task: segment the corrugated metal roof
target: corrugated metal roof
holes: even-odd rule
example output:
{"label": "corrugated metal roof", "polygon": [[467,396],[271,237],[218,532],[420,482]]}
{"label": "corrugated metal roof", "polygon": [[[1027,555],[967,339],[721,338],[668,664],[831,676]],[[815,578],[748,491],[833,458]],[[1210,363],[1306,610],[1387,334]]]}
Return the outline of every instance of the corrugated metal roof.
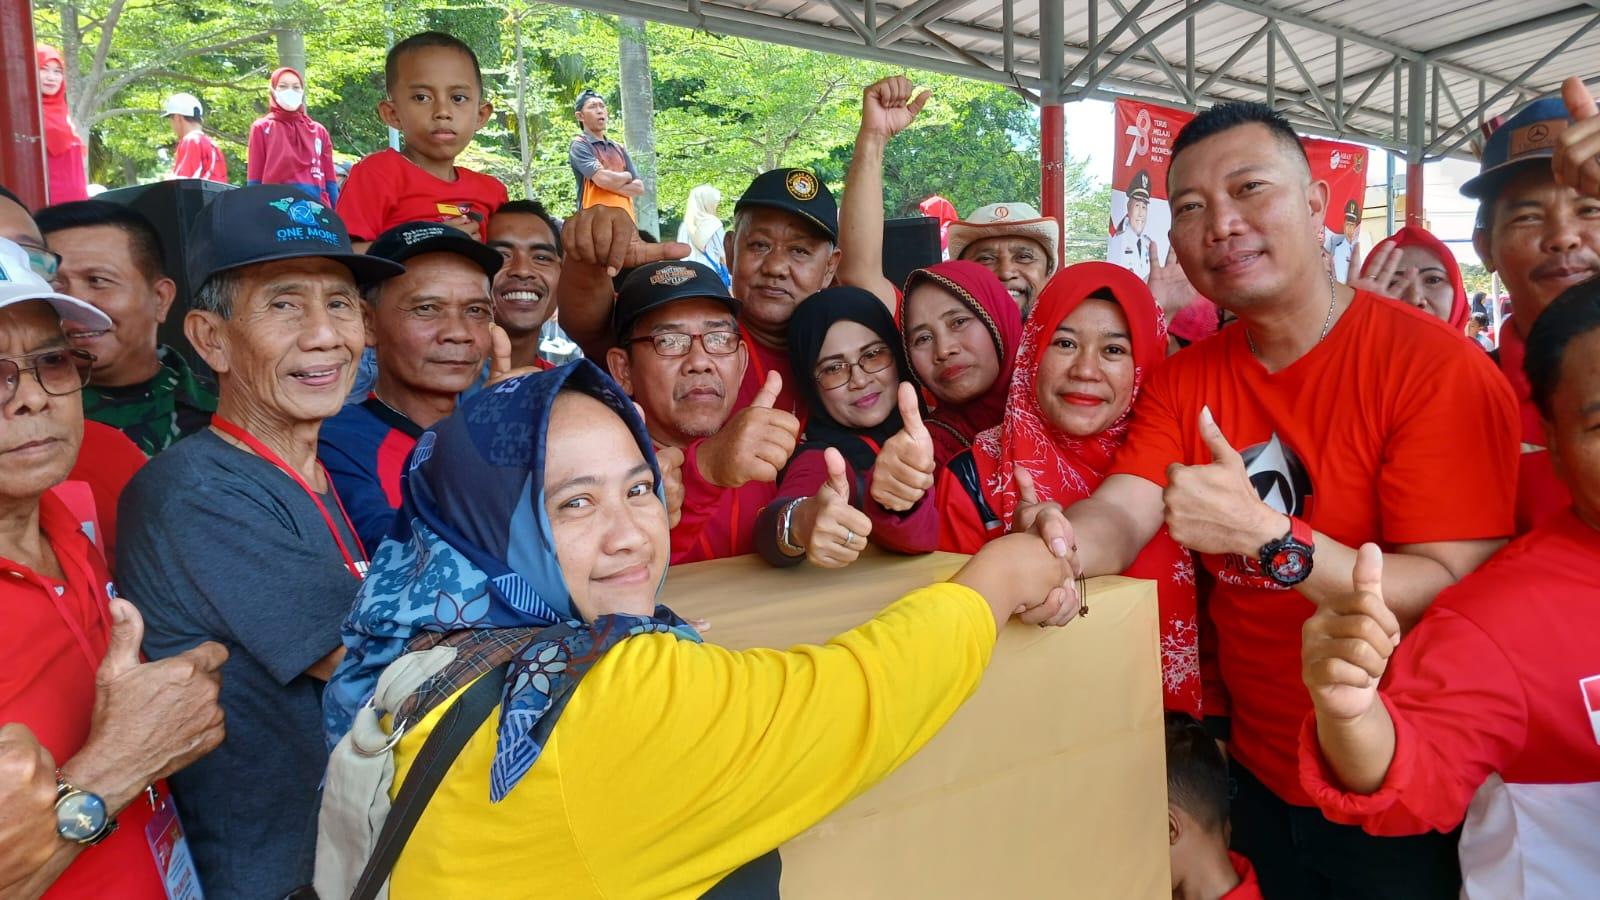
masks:
{"label": "corrugated metal roof", "polygon": [[[1493,0],[1091,0],[1061,4],[1060,86],[1045,83],[1041,55],[1041,2],[1031,0],[559,0],[569,5],[988,80],[1012,86],[1036,99],[1131,96],[1182,107],[1206,106],[1221,99],[1269,100],[1307,132],[1359,140],[1430,158],[1469,153],[1479,123],[1558,88],[1563,77],[1579,73],[1600,84],[1600,0]],[[1419,81],[1422,114],[1411,120],[1412,78]]]}

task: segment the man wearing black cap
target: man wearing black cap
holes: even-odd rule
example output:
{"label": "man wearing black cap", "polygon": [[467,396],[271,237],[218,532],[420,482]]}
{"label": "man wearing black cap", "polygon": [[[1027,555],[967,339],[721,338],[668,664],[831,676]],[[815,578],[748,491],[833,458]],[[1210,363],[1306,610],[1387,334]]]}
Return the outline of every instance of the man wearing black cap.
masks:
{"label": "man wearing black cap", "polygon": [[501,254],[456,230],[438,223],[411,222],[383,232],[367,253],[405,266],[405,271],[367,287],[364,291],[370,345],[376,348],[377,381],[362,402],[350,404],[324,423],[319,435],[319,454],[368,552],[376,551],[400,504],[400,477],[407,457],[423,432],[454,411],[458,396],[475,382],[490,351],[494,309],[489,284],[502,264]]}
{"label": "man wearing black cap", "polygon": [[569,149],[569,164],[575,175],[577,192],[576,205],[579,210],[599,205],[618,208],[626,211],[631,219],[635,217],[633,199],[644,193],[644,185],[631,159],[622,145],[605,137],[609,120],[608,109],[604,100],[598,93],[586,89],[577,97],[574,111],[583,131],[573,139]]}
{"label": "man wearing black cap", "polygon": [[[1582,102],[1547,97],[1524,106],[1490,136],[1481,158],[1479,174],[1462,185],[1462,194],[1480,201],[1473,246],[1487,267],[1498,274],[1510,296],[1513,315],[1501,330],[1495,360],[1519,399],[1522,449],[1517,470],[1517,533],[1524,533],[1571,504],[1570,492],[1557,477],[1523,365],[1525,339],[1534,322],[1552,300],[1569,286],[1600,275],[1600,198],[1584,195],[1558,181],[1552,161]],[[1593,99],[1587,99],[1589,116],[1595,116]]]}
{"label": "man wearing black cap", "polygon": [[1344,227],[1342,233],[1330,235],[1327,239],[1325,246],[1335,279],[1342,283],[1347,283],[1359,274],[1354,267],[1360,263],[1357,257],[1359,242],[1359,228],[1361,217],[1361,210],[1358,202],[1353,199],[1346,202],[1344,213]]}
{"label": "man wearing black cap", "polygon": [[1110,261],[1133,271],[1142,279],[1149,279],[1155,248],[1153,239],[1145,235],[1151,191],[1151,178],[1146,170],[1138,170],[1132,178],[1127,191],[1127,214],[1111,240]]}
{"label": "man wearing black cap", "polygon": [[772,408],[777,396],[776,384],[770,385],[750,404],[729,418],[749,363],[749,350],[737,323],[740,308],[711,269],[690,261],[645,264],[628,275],[618,295],[615,312],[615,346],[606,353],[609,371],[641,408],[655,445],[683,451],[684,502],[681,521],[672,528],[672,562],[676,564],[754,552],[752,522],[775,494],[776,479],[795,447],[801,424],[791,412]]}
{"label": "man wearing black cap", "polygon": [[188,260],[191,284],[199,286],[185,321],[186,337],[218,376],[219,403],[211,426],[178,442],[148,463],[128,485],[120,505],[117,573],[127,595],[137,598],[146,621],[143,649],[153,659],[175,656],[209,639],[228,649],[219,704],[227,715],[227,736],[216,751],[171,779],[203,887],[209,898],[281,897],[311,880],[320,781],[328,756],[321,730],[321,688],[343,656],[338,633],[366,569],[366,553],[332,483],[316,458],[321,422],[340,411],[366,338],[358,287],[404,271],[396,262],[352,252],[345,226],[332,210],[292,188],[262,184],[217,194],[191,225]]}
{"label": "man wearing black cap", "polygon": [[[831,283],[839,265],[837,204],[827,186],[810,170],[774,169],[757,176],[735,205],[734,228],[725,238],[732,279],[731,294],[741,302],[740,323],[749,340],[750,364],[743,379],[736,409],[749,405],[764,388],[770,372],[780,380],[775,407],[806,418],[794,388],[787,355],[787,325],[792,312],[802,300]],[[567,254],[557,292],[561,325],[591,357],[599,358],[610,345],[610,271],[689,255],[689,246],[679,243],[647,244],[639,240],[631,220],[604,210],[585,210],[568,221],[562,235]]]}

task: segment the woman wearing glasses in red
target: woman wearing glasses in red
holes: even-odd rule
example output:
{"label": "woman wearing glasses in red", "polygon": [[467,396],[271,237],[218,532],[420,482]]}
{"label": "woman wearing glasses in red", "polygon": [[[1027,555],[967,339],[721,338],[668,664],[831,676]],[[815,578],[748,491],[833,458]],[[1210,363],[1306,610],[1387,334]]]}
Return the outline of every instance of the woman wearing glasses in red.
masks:
{"label": "woman wearing glasses in red", "polygon": [[901,552],[925,552],[932,549],[937,528],[933,503],[919,503],[895,513],[871,498],[871,477],[879,453],[887,443],[903,433],[926,445],[931,469],[932,446],[921,421],[922,410],[893,317],[875,296],[859,288],[840,287],[822,290],[798,305],[789,324],[789,352],[798,392],[811,412],[800,444],[779,480],[777,495],[757,520],[755,537],[758,550],[776,566],[796,565],[803,560],[834,569],[852,563],[870,542]]}

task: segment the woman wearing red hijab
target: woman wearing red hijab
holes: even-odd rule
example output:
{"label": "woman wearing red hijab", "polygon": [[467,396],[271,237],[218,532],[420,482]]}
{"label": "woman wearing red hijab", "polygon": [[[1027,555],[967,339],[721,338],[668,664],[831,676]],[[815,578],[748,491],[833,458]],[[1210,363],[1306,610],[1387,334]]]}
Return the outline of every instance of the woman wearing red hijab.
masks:
{"label": "woman wearing red hijab", "polygon": [[[1067,506],[1090,495],[1102,482],[1127,434],[1140,385],[1166,357],[1166,334],[1148,285],[1132,272],[1108,262],[1085,262],[1064,269],[1048,282],[1024,327],[1001,426],[980,433],[971,450],[953,459],[934,488],[941,519],[940,549],[971,553],[988,540],[1010,531],[1019,508],[1037,500]],[[1201,699],[1195,568],[1188,552],[1172,541],[1163,527],[1124,574],[1157,581],[1161,624],[1162,677],[1166,708],[1201,715]]]}
{"label": "woman wearing red hijab", "polygon": [[331,209],[337,201],[338,185],[333,159],[331,138],[326,128],[309,117],[304,107],[304,80],[296,69],[284,67],[274,71],[270,77],[269,113],[253,123],[248,144],[247,184],[291,184]]}
{"label": "woman wearing red hijab", "polygon": [[77,134],[69,117],[63,56],[55,48],[40,43],[35,47],[43,114],[47,159],[48,183],[48,201],[50,205],[88,199],[85,145]]}
{"label": "woman wearing red hijab", "polygon": [[1364,262],[1360,277],[1354,285],[1416,306],[1447,323],[1456,331],[1464,335],[1470,312],[1470,305],[1459,268],[1453,255],[1445,244],[1425,229],[1415,226],[1405,226],[1376,246]]}
{"label": "woman wearing red hijab", "polygon": [[989,269],[970,261],[953,260],[913,271],[906,281],[901,316],[902,336],[915,381],[932,396],[934,410],[924,419],[935,448],[935,462],[941,466],[969,447],[979,432],[1001,424],[1022,330],[1021,312],[1001,282]]}

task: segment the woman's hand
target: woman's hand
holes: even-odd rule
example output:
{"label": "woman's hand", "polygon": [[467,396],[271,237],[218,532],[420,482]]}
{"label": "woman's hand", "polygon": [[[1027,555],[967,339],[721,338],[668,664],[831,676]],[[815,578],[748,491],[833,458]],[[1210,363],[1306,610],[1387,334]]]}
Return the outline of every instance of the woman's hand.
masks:
{"label": "woman's hand", "polygon": [[814,565],[827,568],[842,568],[855,560],[866,547],[872,524],[866,514],[849,503],[850,490],[847,466],[838,450],[830,447],[824,453],[828,471],[828,479],[815,496],[804,501],[794,514],[797,524],[794,529],[797,542],[806,548],[807,559]]}
{"label": "woman's hand", "polygon": [[872,499],[889,511],[906,512],[917,504],[934,484],[935,462],[933,440],[922,420],[915,386],[908,381],[899,385],[898,402],[903,422],[902,429],[886,441],[873,467],[869,493]]}
{"label": "woman's hand", "polygon": [[1384,296],[1392,296],[1389,286],[1391,282],[1400,272],[1400,265],[1402,250],[1397,244],[1389,243],[1376,249],[1364,267],[1364,273],[1352,279],[1349,283],[1350,287],[1357,290],[1364,290]]}
{"label": "woman's hand", "polygon": [[995,614],[997,627],[1014,615],[1024,623],[1042,626],[1062,626],[1078,615],[1082,605],[1070,564],[1054,554],[1038,534],[1012,533],[987,543],[951,580],[969,587],[983,596]]}

